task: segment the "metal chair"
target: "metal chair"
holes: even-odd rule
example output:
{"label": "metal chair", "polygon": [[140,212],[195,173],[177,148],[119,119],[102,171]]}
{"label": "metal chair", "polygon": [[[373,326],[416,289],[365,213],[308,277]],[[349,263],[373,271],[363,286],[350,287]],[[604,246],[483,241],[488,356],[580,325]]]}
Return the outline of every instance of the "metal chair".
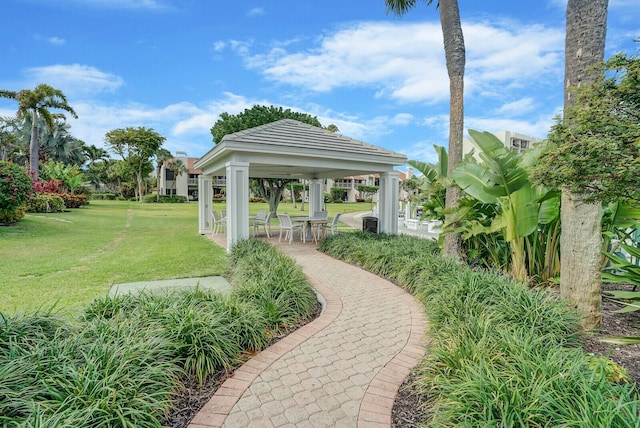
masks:
{"label": "metal chair", "polygon": [[258,228],[263,227],[267,238],[270,238],[270,228],[271,212],[267,213],[268,212],[260,210],[256,216],[253,222],[253,236],[257,235]]}
{"label": "metal chair", "polygon": [[313,215],[313,219],[322,220],[327,220],[328,218],[328,212],[326,211],[315,211]]}
{"label": "metal chair", "polygon": [[213,220],[213,233],[216,234],[226,228],[227,221],[226,218],[221,217],[221,216],[216,210],[212,210]]}
{"label": "metal chair", "polygon": [[289,215],[287,213],[283,214],[278,214],[278,218],[280,223],[279,243],[281,240],[283,232],[285,232],[285,240],[289,239],[288,240],[291,245],[293,238],[293,234],[295,231],[299,231],[301,240],[304,240],[304,232],[303,227],[305,226],[301,223],[293,223]]}
{"label": "metal chair", "polygon": [[338,233],[338,227],[339,219],[341,215],[341,213],[337,213],[330,224],[329,225],[332,236],[333,235],[337,233]]}

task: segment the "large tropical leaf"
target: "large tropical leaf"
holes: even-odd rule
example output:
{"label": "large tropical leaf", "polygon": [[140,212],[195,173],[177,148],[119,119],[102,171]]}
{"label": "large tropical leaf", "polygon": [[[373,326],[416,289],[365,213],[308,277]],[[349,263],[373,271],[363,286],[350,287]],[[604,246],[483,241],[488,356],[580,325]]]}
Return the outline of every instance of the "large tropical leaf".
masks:
{"label": "large tropical leaf", "polygon": [[[500,140],[492,134],[488,132],[480,132],[473,130],[469,130],[469,133],[481,151],[480,156],[483,161],[481,165],[484,169],[482,172],[482,182],[484,186],[484,193],[498,197],[507,196],[516,191],[529,182],[526,170],[518,165],[519,160],[516,154],[512,151],[506,148]],[[453,178],[457,180],[458,174]],[[488,201],[487,197],[484,201]],[[473,172],[473,167],[470,172]]]}
{"label": "large tropical leaf", "polygon": [[491,186],[486,177],[488,170],[485,166],[471,162],[469,163],[460,163],[452,172],[452,177],[458,186],[466,193],[472,197],[484,203],[497,203],[497,197],[494,195],[487,192],[487,188]]}
{"label": "large tropical leaf", "polygon": [[560,212],[560,203],[561,201],[560,192],[555,190],[546,190],[539,187],[537,188],[539,208],[538,217],[538,222],[543,225],[549,224],[559,219]]}

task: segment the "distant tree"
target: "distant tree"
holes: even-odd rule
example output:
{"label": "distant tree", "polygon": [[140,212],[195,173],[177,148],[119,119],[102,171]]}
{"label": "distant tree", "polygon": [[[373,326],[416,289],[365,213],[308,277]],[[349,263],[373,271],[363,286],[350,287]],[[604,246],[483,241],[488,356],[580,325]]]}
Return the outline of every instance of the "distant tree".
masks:
{"label": "distant tree", "polygon": [[12,132],[12,126],[14,119],[12,118],[0,118],[0,161],[6,161],[13,160],[13,157],[19,147],[17,138],[14,132]]}
{"label": "distant tree", "polygon": [[182,175],[188,173],[188,167],[184,163],[182,159],[174,159],[167,165],[167,169],[174,171],[173,189],[177,188],[176,187],[177,177]]}
{"label": "distant tree", "polygon": [[235,115],[231,115],[225,112],[220,114],[220,118],[211,129],[214,144],[219,143],[225,135],[284,119],[291,119],[322,128],[321,124],[316,117],[305,113],[296,112],[289,109],[284,109],[281,107],[259,105],[255,105],[250,109],[246,109],[242,112]]}
{"label": "distant tree", "polygon": [[40,128],[40,161],[51,161],[80,166],[87,160],[84,150],[84,143],[70,134],[69,130],[70,126],[63,121],[55,120],[53,127],[51,128],[44,127]]}
{"label": "distant tree", "polygon": [[[450,84],[449,144],[448,151],[449,164],[448,175],[463,159],[464,107],[464,77],[466,54],[463,33],[461,26],[459,9],[457,0],[438,0],[437,5],[440,12],[440,20],[443,34],[446,63]],[[444,254],[462,259],[462,239],[460,233],[449,233],[444,236]],[[392,11],[397,15],[404,15],[416,5],[417,0],[385,0],[388,11]],[[457,207],[461,194],[460,189],[454,185],[450,185],[446,190],[446,208]],[[427,4],[431,4],[434,0],[424,0]]]}
{"label": "distant tree", "polygon": [[109,159],[109,155],[107,151],[103,148],[93,145],[89,145],[83,144],[83,150],[85,157],[88,162],[88,165],[92,165],[98,162],[105,161]]}
{"label": "distant tree", "polygon": [[[246,109],[242,112],[236,115],[231,115],[225,112],[220,115],[220,118],[211,129],[214,144],[220,143],[225,135],[284,119],[291,119],[322,128],[321,124],[316,117],[305,113],[295,112],[281,107],[256,105],[250,109]],[[292,179],[284,179],[252,178],[251,187],[252,189],[268,202],[272,216],[276,216],[279,203],[283,192]]]}
{"label": "distant tree", "polygon": [[331,132],[339,132],[339,128],[334,124],[329,124],[325,129]]}
{"label": "distant tree", "polygon": [[158,149],[155,155],[156,161],[156,183],[157,195],[159,198],[160,192],[160,186],[162,166],[169,161],[173,157],[170,151],[162,147]]}
{"label": "distant tree", "polygon": [[38,127],[38,118],[42,118],[50,130],[54,127],[54,118],[64,118],[63,114],[55,114],[50,112],[50,109],[64,110],[77,119],[77,115],[71,106],[68,105],[67,100],[62,91],[45,84],[41,84],[32,90],[11,91],[5,90],[0,90],[0,97],[12,99],[16,100],[19,104],[17,113],[18,117],[22,117],[27,114],[31,114],[32,118],[32,125],[29,152],[30,159],[29,166],[35,179],[38,175],[39,154]]}
{"label": "distant tree", "polygon": [[165,140],[165,137],[159,134],[152,129],[143,127],[133,128],[130,127],[125,129],[117,129],[107,132],[105,136],[105,143],[128,164],[135,173],[135,179],[137,186],[137,196],[142,203],[143,195],[143,186],[144,176],[143,172],[147,171],[147,174],[153,170],[151,159],[154,157]]}
{"label": "distant tree", "polygon": [[372,199],[373,195],[377,193],[379,189],[377,186],[359,185],[357,187],[357,191],[362,195],[364,199],[370,199],[371,207],[373,207],[373,201]]}

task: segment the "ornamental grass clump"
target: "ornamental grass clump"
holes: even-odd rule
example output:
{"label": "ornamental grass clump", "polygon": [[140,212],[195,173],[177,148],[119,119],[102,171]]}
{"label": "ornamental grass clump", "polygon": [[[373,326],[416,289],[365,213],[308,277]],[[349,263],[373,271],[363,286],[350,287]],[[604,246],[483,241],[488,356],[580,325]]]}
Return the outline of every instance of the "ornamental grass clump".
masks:
{"label": "ornamental grass clump", "polygon": [[236,286],[230,296],[200,289],[127,294],[97,298],[75,322],[58,319],[49,312],[9,316],[0,312],[0,427],[162,427],[176,394],[187,380],[204,384],[211,376],[223,376],[251,355],[267,346],[283,329],[308,318],[316,306],[316,297],[308,282],[294,261],[266,243],[259,244],[249,240],[237,244],[229,281]]}
{"label": "ornamental grass clump", "polygon": [[[30,329],[26,336],[19,340],[22,352],[15,352],[7,356],[0,366],[0,424],[7,426],[161,427],[159,422],[170,406],[172,394],[179,386],[180,368],[175,362],[168,342],[147,326],[114,318],[79,325],[63,324],[52,334]],[[5,326],[23,324],[27,316],[17,316],[14,320],[5,316]],[[39,325],[43,325],[41,316],[35,315]]]}
{"label": "ornamental grass clump", "polygon": [[[427,355],[415,372],[418,377],[413,386],[428,404],[429,426],[504,427],[637,427],[640,419],[640,403],[636,386],[624,382],[624,377],[612,376],[612,362],[605,358],[592,358],[581,349],[577,315],[545,291],[531,290],[510,278],[494,272],[472,270],[466,266],[440,256],[435,251],[411,252],[423,244],[408,245],[406,240],[425,241],[418,238],[371,237],[359,234],[344,234],[329,237],[320,243],[320,249],[332,256],[340,255],[354,263],[393,280],[412,293],[424,303],[429,322],[429,343]],[[378,244],[384,242],[384,251]]]}
{"label": "ornamental grass clump", "polygon": [[289,329],[310,316],[316,307],[317,301],[315,293],[301,270],[294,261],[269,244],[263,241],[250,239],[238,243],[232,250],[230,257],[230,270],[234,288],[231,297],[245,303],[253,302],[263,313],[269,328],[274,335]]}

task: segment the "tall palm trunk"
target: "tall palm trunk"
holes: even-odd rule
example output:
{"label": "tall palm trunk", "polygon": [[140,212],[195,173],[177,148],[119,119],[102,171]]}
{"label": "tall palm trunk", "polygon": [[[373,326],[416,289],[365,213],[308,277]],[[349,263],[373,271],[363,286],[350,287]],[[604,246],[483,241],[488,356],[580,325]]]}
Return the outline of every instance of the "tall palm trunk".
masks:
{"label": "tall palm trunk", "polygon": [[[448,175],[451,176],[451,172],[462,161],[464,122],[464,81],[465,59],[465,46],[457,0],[440,0],[439,5],[441,26],[443,33],[446,64],[450,82],[450,121],[448,155]],[[451,233],[444,236],[444,250],[445,254],[461,259],[462,255],[462,241],[460,233]],[[446,189],[446,208],[457,207],[460,196],[460,189],[456,186],[452,186]]]}
{"label": "tall palm trunk", "polygon": [[[561,297],[569,300],[582,317],[582,328],[592,329],[601,325],[601,278],[600,261],[602,244],[601,225],[603,212],[601,203],[589,203],[584,200],[588,195],[573,194],[564,188],[562,194],[561,217],[562,231],[560,240],[561,256],[561,280],[560,287]],[[570,88],[592,83],[597,79],[599,72],[596,68],[604,59],[608,0],[568,0],[566,16],[565,65],[565,94],[564,103],[565,111],[574,104],[574,97]],[[564,117],[565,121],[571,122],[571,117]]]}
{"label": "tall palm trunk", "polygon": [[38,124],[38,120],[37,111],[33,110],[32,113],[32,122],[30,140],[29,159],[30,171],[32,171],[32,179],[38,179],[39,159],[39,150],[38,131],[39,133]]}

